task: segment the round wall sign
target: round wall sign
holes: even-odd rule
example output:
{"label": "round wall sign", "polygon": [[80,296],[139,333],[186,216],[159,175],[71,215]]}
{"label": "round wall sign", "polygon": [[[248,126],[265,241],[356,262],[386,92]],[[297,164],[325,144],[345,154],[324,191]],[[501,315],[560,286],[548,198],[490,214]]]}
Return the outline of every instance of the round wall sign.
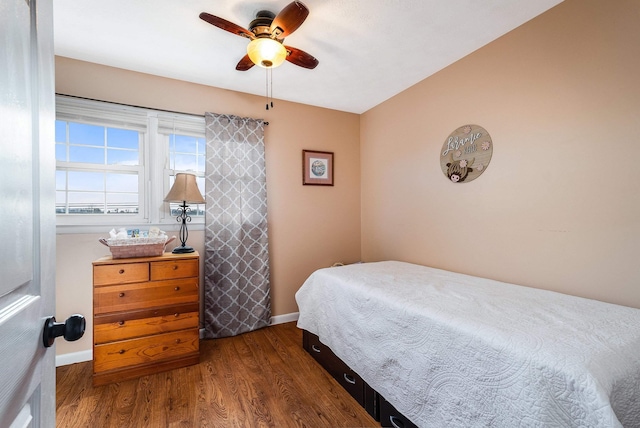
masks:
{"label": "round wall sign", "polygon": [[483,128],[477,125],[465,125],[452,132],[445,141],[442,148],[440,158],[440,164],[445,175],[452,183],[460,183],[472,181],[478,177],[485,171],[489,164],[492,156],[493,144],[489,133]]}

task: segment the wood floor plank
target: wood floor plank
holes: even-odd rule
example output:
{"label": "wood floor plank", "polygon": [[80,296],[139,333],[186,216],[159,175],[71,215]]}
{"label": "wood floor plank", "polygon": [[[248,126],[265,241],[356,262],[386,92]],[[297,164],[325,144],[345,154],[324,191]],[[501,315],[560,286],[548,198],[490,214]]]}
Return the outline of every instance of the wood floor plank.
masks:
{"label": "wood floor plank", "polygon": [[302,332],[292,323],[286,323],[230,338],[200,341],[201,356],[200,364],[109,385],[94,387],[91,379],[92,371],[91,362],[59,367],[57,371],[57,426],[61,428],[86,427],[183,427],[246,428],[263,427],[380,427],[355,400],[302,349]]}

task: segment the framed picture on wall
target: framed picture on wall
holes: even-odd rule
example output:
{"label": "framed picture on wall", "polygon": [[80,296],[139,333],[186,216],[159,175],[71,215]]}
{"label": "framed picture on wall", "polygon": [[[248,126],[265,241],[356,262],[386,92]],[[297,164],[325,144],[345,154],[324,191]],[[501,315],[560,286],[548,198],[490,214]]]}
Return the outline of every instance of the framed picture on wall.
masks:
{"label": "framed picture on wall", "polygon": [[334,153],[330,152],[303,150],[303,185],[321,185],[334,186],[334,181],[333,167],[334,161]]}

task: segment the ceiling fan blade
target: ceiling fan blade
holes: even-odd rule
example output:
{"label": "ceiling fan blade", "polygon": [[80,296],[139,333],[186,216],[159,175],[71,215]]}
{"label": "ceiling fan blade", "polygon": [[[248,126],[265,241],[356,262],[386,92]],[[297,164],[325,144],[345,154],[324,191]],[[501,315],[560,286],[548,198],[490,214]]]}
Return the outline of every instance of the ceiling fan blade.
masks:
{"label": "ceiling fan blade", "polygon": [[222,18],[215,16],[205,12],[202,12],[199,16],[201,19],[223,30],[230,32],[234,34],[252,39],[256,36],[250,31]]}
{"label": "ceiling fan blade", "polygon": [[254,64],[251,60],[247,54],[240,60],[236,66],[236,70],[241,71],[246,71],[253,67],[255,65]]}
{"label": "ceiling fan blade", "polygon": [[289,46],[285,46],[285,48],[289,53],[286,58],[286,60],[294,64],[304,68],[310,69],[314,69],[319,63],[317,59],[311,55],[299,49]]}
{"label": "ceiling fan blade", "polygon": [[272,35],[279,39],[282,39],[296,30],[306,19],[309,13],[308,8],[302,3],[298,1],[294,1],[288,5],[276,16],[272,22],[270,29]]}

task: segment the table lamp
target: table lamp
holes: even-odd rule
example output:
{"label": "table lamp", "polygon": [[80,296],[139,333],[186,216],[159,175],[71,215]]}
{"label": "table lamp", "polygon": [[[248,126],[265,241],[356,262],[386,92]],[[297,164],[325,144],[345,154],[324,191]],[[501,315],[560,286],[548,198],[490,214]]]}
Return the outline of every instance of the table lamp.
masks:
{"label": "table lamp", "polygon": [[180,212],[176,220],[181,223],[179,235],[181,246],[175,247],[172,252],[175,253],[190,253],[195,251],[192,247],[185,245],[188,237],[187,222],[191,222],[191,217],[187,214],[190,210],[187,203],[206,203],[198,188],[195,175],[187,173],[177,173],[172,187],[164,199],[165,202],[177,202],[182,204],[179,207]]}

